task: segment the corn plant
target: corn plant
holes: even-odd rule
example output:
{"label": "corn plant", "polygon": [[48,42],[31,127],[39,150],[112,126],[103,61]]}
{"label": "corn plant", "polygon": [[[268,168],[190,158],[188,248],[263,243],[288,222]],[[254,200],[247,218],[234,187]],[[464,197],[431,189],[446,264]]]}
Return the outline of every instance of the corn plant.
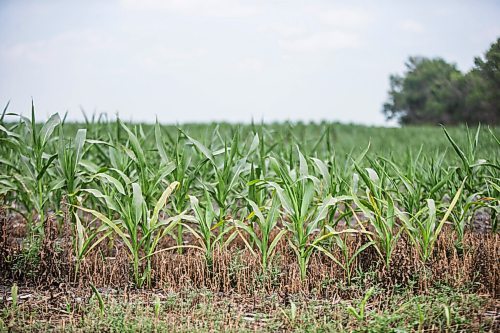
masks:
{"label": "corn plant", "polygon": [[4,119],[6,115],[16,115],[14,114],[7,113],[8,106],[9,108],[10,100],[4,108],[0,117],[0,142],[2,143],[1,147],[2,155],[0,156],[4,157],[6,152],[9,151],[5,148],[18,149],[19,145],[20,134],[16,132],[17,124],[12,124],[6,123]]}
{"label": "corn plant", "polygon": [[479,141],[480,125],[479,125],[474,136],[472,136],[468,126],[466,130],[467,143],[464,150],[459,146],[443,126],[443,130],[447,138],[460,160],[462,165],[458,170],[458,175],[460,179],[466,179],[465,188],[470,192],[474,192],[479,187],[484,184],[484,173],[481,172],[486,168],[493,168],[500,171],[500,166],[492,163],[484,159],[479,159],[477,156]]}
{"label": "corn plant", "polygon": [[[176,214],[180,214],[187,209],[188,209],[189,201],[187,200],[189,191],[193,182],[194,182],[199,171],[203,167],[203,163],[199,163],[196,167],[193,167],[192,156],[186,152],[183,138],[180,130],[175,141],[167,135],[173,148],[171,152],[172,157],[168,155],[168,147],[164,142],[163,138],[164,136],[158,122],[155,125],[155,136],[156,144],[160,157],[162,165],[168,165],[173,161],[175,168],[169,176],[172,181],[177,181],[179,184],[178,188],[173,195],[172,202],[172,211]],[[184,241],[183,243],[184,224],[180,222],[177,226],[176,240],[179,247],[177,252],[182,253]]]}
{"label": "corn plant", "polygon": [[[194,228],[185,223],[185,226],[198,241],[199,246],[194,246],[203,251],[208,266],[211,267],[213,263],[213,258],[214,252],[217,247],[224,248],[237,236],[237,234],[232,227],[227,228],[223,228],[224,221],[219,220],[213,206],[212,199],[208,191],[204,190],[204,199],[201,205],[197,198],[193,196],[189,196],[192,210],[194,211],[195,222],[197,223],[197,228]],[[225,238],[228,233],[229,235]]]}
{"label": "corn plant", "polygon": [[362,321],[366,319],[366,306],[369,299],[375,291],[374,287],[370,287],[372,288],[368,289],[365,295],[359,304],[357,309],[351,306],[348,306],[347,309],[348,313],[355,317],[358,321]]}
{"label": "corn plant", "polygon": [[[204,157],[210,164],[213,168],[214,182],[213,186],[209,187],[208,189],[218,206],[217,217],[224,231],[226,224],[226,215],[230,206],[230,194],[235,190],[239,183],[241,174],[248,169],[248,165],[246,155],[238,159],[238,134],[234,136],[230,147],[225,143],[222,150],[214,154],[205,146],[200,142],[196,140],[184,133],[186,137]],[[222,163],[216,161],[216,156],[220,154],[222,157]]]}
{"label": "corn plant", "polygon": [[84,226],[77,212],[73,213],[75,221],[75,228],[74,251],[76,260],[75,271],[75,278],[79,271],[81,263],[88,254],[103,241],[112,235],[113,229],[106,224],[98,225],[98,218],[94,219]]}
{"label": "corn plant", "polygon": [[438,238],[444,225],[455,207],[462,193],[464,182],[462,184],[458,190],[442,218],[438,223],[437,218],[437,208],[433,199],[426,199],[427,207],[423,208],[416,214],[410,218],[405,214],[397,210],[397,215],[403,222],[403,227],[411,241],[418,250],[421,259],[424,263],[431,257],[434,245]]}
{"label": "corn plant", "polygon": [[[373,233],[366,236],[372,241],[375,248],[384,261],[386,268],[390,266],[391,257],[402,229],[398,228],[396,217],[396,210],[394,201],[388,190],[383,187],[382,181],[375,170],[370,168],[363,170],[355,164],[356,171],[353,188],[352,198],[357,208],[369,222],[369,227],[373,228]],[[357,184],[357,176],[361,176],[366,186],[365,197],[358,196],[356,192]],[[366,231],[365,227],[356,213],[353,211],[353,215],[362,229]]]}
{"label": "corn plant", "polygon": [[[349,183],[344,176],[350,172],[350,168],[347,164],[342,168],[338,165],[335,153],[331,157],[328,164],[317,158],[311,158],[313,165],[321,177],[320,178],[320,196],[328,196],[338,197],[350,192],[348,191]],[[338,223],[341,220],[352,213],[349,211],[340,211],[338,205],[331,205],[325,220],[320,222],[322,229],[326,232],[325,227],[328,226],[335,227]]]}
{"label": "corn plant", "polygon": [[[495,197],[491,198],[487,196],[488,188],[488,184],[498,173],[500,166],[485,159],[479,159],[477,155],[479,144],[480,125],[479,125],[474,136],[472,136],[468,126],[466,130],[467,143],[464,150],[459,146],[443,126],[443,130],[447,138],[461,162],[462,166],[456,170],[458,177],[464,179],[464,185],[469,194],[459,204],[459,212],[452,215],[458,238],[457,246],[462,247],[462,243],[465,227],[472,219],[475,211],[480,208],[490,206],[488,202],[495,202]],[[500,147],[498,140],[494,134],[490,131],[498,146]]]}
{"label": "corn plant", "polygon": [[89,283],[92,291],[92,294],[95,295],[98,301],[98,304],[101,317],[103,315],[105,310],[104,307],[105,306],[103,298],[101,294],[97,288],[91,283]]}
{"label": "corn plant", "polygon": [[[475,212],[479,209],[484,207],[488,207],[495,211],[498,207],[498,199],[484,195],[482,192],[478,193],[473,193],[466,196],[459,196],[456,209],[452,211],[450,215],[457,237],[456,245],[458,249],[463,249],[463,240],[466,227],[471,224]],[[458,191],[462,191],[462,187],[466,181],[465,179]]]}
{"label": "corn plant", "polygon": [[[426,197],[434,199],[438,197],[438,193],[448,184],[454,175],[455,169],[446,170],[439,165],[439,160],[431,159],[428,163],[422,164],[418,158],[408,160],[408,170],[404,171],[393,161],[385,158],[381,158],[395,171],[395,176],[390,178],[393,185],[396,189],[397,199],[405,211],[414,214],[424,208],[425,204],[422,199]],[[437,181],[431,180],[430,174],[433,169],[439,170],[439,175],[432,179],[438,179]],[[427,171],[427,176],[414,169],[416,164],[418,169]]]}
{"label": "corn plant", "polygon": [[[21,135],[15,131],[19,126],[19,124],[14,124],[12,125],[4,122],[4,118],[7,114],[7,110],[10,103],[9,101],[4,109],[0,118],[0,193],[4,202],[4,203],[17,201],[26,202],[30,200],[27,196],[23,194],[23,191],[19,191],[18,185],[16,181],[12,179],[15,174],[19,175],[20,173],[18,166],[16,162],[18,159],[17,153],[21,148]],[[16,209],[14,205],[7,204],[6,207],[17,212],[26,218],[26,214],[24,211]],[[18,198],[15,198],[16,194]]]}
{"label": "corn plant", "polygon": [[320,243],[333,235],[332,233],[320,235],[317,228],[318,224],[326,218],[330,206],[337,204],[341,198],[336,198],[328,197],[319,205],[313,202],[315,193],[315,184],[319,183],[316,177],[309,175],[309,168],[305,158],[297,147],[299,159],[299,174],[297,175],[293,170],[289,170],[279,164],[275,158],[271,158],[271,165],[278,178],[278,183],[270,181],[267,182],[275,191],[286,214],[283,224],[288,229],[292,236],[289,244],[294,251],[297,257],[301,279],[305,280],[309,261],[311,256],[320,245]]}
{"label": "corn plant", "polygon": [[341,255],[340,259],[335,257],[331,252],[327,251],[323,248],[317,248],[322,252],[341,268],[345,274],[347,284],[350,285],[352,280],[353,271],[355,267],[356,260],[359,255],[369,247],[375,243],[372,241],[366,242],[352,252],[348,243],[348,238],[356,234],[369,233],[358,230],[352,229],[345,229],[340,232],[336,232],[331,226],[326,226],[329,234],[331,234],[334,241],[335,246],[339,248]]}
{"label": "corn plant", "polygon": [[69,203],[69,212],[68,216],[71,222],[73,215],[73,209],[77,202],[76,198],[83,182],[83,173],[80,164],[84,151],[84,146],[86,138],[86,129],[79,129],[75,137],[74,141],[67,142],[64,138],[63,126],[60,124],[59,131],[58,164],[58,169],[60,177],[59,183],[52,188],[56,189],[60,187],[64,189]]}
{"label": "corn plant", "polygon": [[277,244],[286,233],[288,229],[282,229],[271,240],[271,232],[276,229],[277,222],[280,215],[280,202],[276,194],[272,199],[271,204],[265,216],[255,202],[249,200],[249,203],[253,210],[246,220],[250,221],[254,215],[257,219],[257,227],[256,229],[252,223],[247,224],[242,221],[235,221],[236,226],[247,234],[250,238],[251,243],[253,243],[258,253],[255,251],[253,246],[249,243],[245,237],[240,234],[242,239],[247,247],[254,256],[260,256],[262,266],[263,270],[267,270],[268,266],[274,257]]}
{"label": "corn plant", "polygon": [[[119,215],[118,219],[112,220],[103,214],[95,210],[83,207],[77,207],[82,211],[90,213],[113,230],[113,234],[118,237],[126,246],[132,258],[133,275],[136,286],[140,287],[145,283],[150,286],[151,278],[151,257],[155,254],[159,241],[172,231],[184,216],[178,215],[161,219],[160,212],[164,209],[168,199],[179,183],[174,182],[165,189],[153,208],[147,205],[144,198],[141,187],[138,183],[133,183],[129,186],[123,187],[127,190],[124,194],[117,195],[113,198],[106,198],[107,202],[112,203],[112,209]],[[145,268],[140,267],[143,260],[145,263]],[[105,197],[105,195],[99,195],[100,199]],[[95,195],[98,192],[90,192]]]}
{"label": "corn plant", "polygon": [[86,137],[86,129],[78,129],[75,139],[68,144],[64,138],[64,133],[60,125],[58,159],[60,172],[63,179],[65,189],[69,196],[73,197],[77,194],[81,181],[78,173],[79,169],[79,165],[82,159]]}
{"label": "corn plant", "polygon": [[14,178],[20,186],[20,191],[27,192],[30,198],[24,203],[28,208],[28,214],[29,222],[33,222],[33,217],[29,210],[33,208],[38,217],[38,222],[34,227],[35,234],[43,235],[43,225],[45,221],[46,207],[50,198],[49,194],[52,190],[49,180],[46,179],[47,171],[57,157],[57,153],[53,154],[48,154],[48,147],[51,140],[53,132],[60,122],[60,118],[58,114],[52,115],[42,127],[38,128],[36,124],[34,105],[32,101],[31,119],[20,117],[24,124],[25,135],[23,139],[25,144],[20,145],[20,174],[15,175]]}
{"label": "corn plant", "polygon": [[491,177],[493,178],[487,181],[487,188],[488,198],[493,199],[489,202],[488,206],[491,212],[492,230],[495,234],[498,230],[498,219],[500,215],[500,198],[500,186],[497,184],[500,184],[500,178]]}
{"label": "corn plant", "polygon": [[128,144],[123,146],[115,145],[115,148],[120,148],[116,152],[122,151],[129,158],[124,160],[127,163],[122,171],[136,178],[137,183],[140,185],[144,195],[144,200],[149,204],[154,204],[154,201],[158,194],[158,186],[176,167],[173,162],[163,163],[159,166],[156,163],[154,164],[149,161],[147,151],[143,148],[145,139],[145,135],[143,132],[141,127],[135,129],[138,134],[134,133],[130,128],[120,121],[121,128],[127,133],[128,139]]}

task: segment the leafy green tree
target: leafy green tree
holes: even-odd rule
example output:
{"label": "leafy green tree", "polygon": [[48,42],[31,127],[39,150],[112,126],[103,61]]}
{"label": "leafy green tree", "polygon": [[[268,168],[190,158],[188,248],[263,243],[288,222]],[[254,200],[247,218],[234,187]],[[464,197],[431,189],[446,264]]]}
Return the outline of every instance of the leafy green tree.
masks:
{"label": "leafy green tree", "polygon": [[420,57],[410,57],[406,65],[407,70],[404,76],[395,75],[391,75],[390,82],[389,100],[383,105],[383,111],[388,119],[396,119],[402,124],[443,123],[453,123],[457,122],[456,116],[463,104],[462,92],[459,83],[463,77],[462,73],[455,66],[439,58],[431,59]]}
{"label": "leafy green tree", "polygon": [[466,118],[467,122],[478,122],[494,124],[500,124],[500,37],[496,42],[492,44],[490,48],[485,54],[484,59],[477,57],[475,59],[475,68],[466,75],[466,96],[465,100]]}
{"label": "leafy green tree", "polygon": [[383,106],[383,112],[387,119],[395,119],[402,124],[440,124],[477,123],[500,124],[500,119],[500,37],[486,53],[484,59],[475,57],[475,67],[464,75],[453,65],[440,58],[410,57],[406,65],[406,72],[402,75],[391,75],[388,101]]}

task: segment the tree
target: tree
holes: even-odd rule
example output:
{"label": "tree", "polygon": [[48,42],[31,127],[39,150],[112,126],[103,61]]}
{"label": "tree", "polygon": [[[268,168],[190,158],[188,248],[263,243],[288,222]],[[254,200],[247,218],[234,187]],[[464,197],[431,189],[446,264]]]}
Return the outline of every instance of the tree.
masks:
{"label": "tree", "polygon": [[479,57],[474,58],[475,66],[466,76],[467,80],[466,105],[467,113],[469,122],[478,122],[494,124],[500,124],[500,37],[496,42],[492,44],[490,48],[485,54],[484,60]]}
{"label": "tree", "polygon": [[475,58],[475,67],[464,75],[455,66],[440,58],[430,59],[422,57],[410,57],[406,65],[406,70],[403,76],[397,75],[390,75],[390,87],[388,100],[383,106],[383,112],[387,119],[397,119],[400,124],[436,124],[479,123],[500,124],[500,73],[499,69],[500,59],[500,37],[486,53],[484,58]]}
{"label": "tree", "polygon": [[406,65],[407,70],[404,76],[394,75],[390,75],[390,83],[389,100],[383,105],[383,111],[388,119],[397,119],[402,124],[412,124],[433,123],[437,122],[446,123],[454,123],[456,119],[456,115],[459,111],[463,103],[462,92],[459,84],[463,76],[456,66],[448,63],[441,58],[431,59],[420,57],[410,57]]}

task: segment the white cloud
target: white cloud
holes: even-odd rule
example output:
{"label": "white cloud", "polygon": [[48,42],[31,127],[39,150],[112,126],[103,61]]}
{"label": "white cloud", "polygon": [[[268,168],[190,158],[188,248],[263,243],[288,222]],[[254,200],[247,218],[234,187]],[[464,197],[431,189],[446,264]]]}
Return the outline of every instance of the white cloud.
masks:
{"label": "white cloud", "polygon": [[319,19],[322,24],[345,28],[355,29],[364,27],[372,21],[372,15],[366,11],[355,8],[338,8],[334,9],[322,10],[318,12]]}
{"label": "white cloud", "polygon": [[407,32],[414,33],[421,33],[425,31],[425,29],[423,25],[417,21],[411,19],[407,19],[403,21],[400,24],[401,29]]}
{"label": "white cloud", "polygon": [[97,31],[89,29],[82,30],[66,31],[51,37],[31,42],[20,42],[11,46],[6,48],[1,54],[8,60],[19,62],[26,61],[37,64],[46,64],[65,59],[68,56],[82,55],[89,52],[94,52],[111,46],[111,39],[105,36]]}
{"label": "white cloud", "polygon": [[178,14],[200,16],[226,17],[231,18],[250,16],[257,13],[257,8],[254,6],[243,4],[236,1],[228,0],[122,0],[121,3],[125,8],[133,10],[162,10]]}
{"label": "white cloud", "polygon": [[286,50],[291,51],[316,52],[316,51],[355,48],[361,46],[361,39],[359,35],[353,32],[338,30],[332,30],[334,31],[319,32],[313,33],[305,37],[284,39],[279,40],[279,45]]}
{"label": "white cloud", "polygon": [[307,35],[307,29],[303,25],[299,24],[291,25],[292,24],[274,23],[270,25],[261,29],[264,33],[273,33],[283,38],[296,38],[301,37]]}
{"label": "white cloud", "polygon": [[173,68],[188,67],[196,63],[196,60],[201,58],[206,55],[208,51],[204,48],[184,49],[175,48],[162,45],[158,45],[154,47],[142,50],[138,56],[139,58],[139,64],[146,69],[156,71]]}
{"label": "white cloud", "polygon": [[374,20],[374,14],[358,8],[354,8],[331,6],[322,6],[313,5],[309,6],[305,6],[299,16],[295,17],[295,22],[279,23],[275,23],[266,30],[278,34],[278,44],[283,50],[298,52],[318,52],[339,49],[356,48],[362,45],[362,41],[366,28]]}
{"label": "white cloud", "polygon": [[261,72],[263,69],[263,63],[259,59],[249,57],[251,58],[246,58],[241,61],[237,64],[237,68],[242,71],[249,72]]}

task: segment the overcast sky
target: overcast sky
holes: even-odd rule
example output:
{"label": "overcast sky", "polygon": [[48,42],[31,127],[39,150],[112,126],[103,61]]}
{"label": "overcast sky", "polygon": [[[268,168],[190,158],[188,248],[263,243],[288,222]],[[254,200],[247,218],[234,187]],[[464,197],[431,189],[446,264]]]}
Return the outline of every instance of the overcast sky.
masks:
{"label": "overcast sky", "polygon": [[112,114],[118,111],[123,120],[154,121],[156,116],[164,123],[222,120],[236,122],[248,122],[253,118],[259,120],[327,120],[378,125],[386,124],[380,110],[387,95],[389,74],[403,71],[408,55],[441,56],[466,71],[473,65],[473,57],[482,54],[500,34],[500,1],[317,1],[161,0],[85,1],[16,1],[0,0],[0,105],[11,99],[11,111],[28,114],[32,96],[39,115],[43,118],[52,113],[69,111],[69,119],[82,120],[80,105],[90,114],[95,110]]}

